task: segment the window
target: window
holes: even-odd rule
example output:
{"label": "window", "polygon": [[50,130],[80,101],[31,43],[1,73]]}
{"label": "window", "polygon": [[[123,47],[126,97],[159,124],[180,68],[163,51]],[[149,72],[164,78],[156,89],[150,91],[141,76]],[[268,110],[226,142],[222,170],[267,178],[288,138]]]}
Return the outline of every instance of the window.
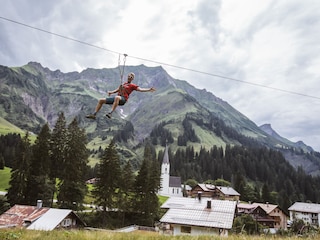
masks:
{"label": "window", "polygon": [[63,220],[61,224],[64,228],[65,227],[71,226],[72,221],[71,220],[70,218],[67,218]]}
{"label": "window", "polygon": [[191,227],[187,226],[181,226],[181,233],[191,233]]}

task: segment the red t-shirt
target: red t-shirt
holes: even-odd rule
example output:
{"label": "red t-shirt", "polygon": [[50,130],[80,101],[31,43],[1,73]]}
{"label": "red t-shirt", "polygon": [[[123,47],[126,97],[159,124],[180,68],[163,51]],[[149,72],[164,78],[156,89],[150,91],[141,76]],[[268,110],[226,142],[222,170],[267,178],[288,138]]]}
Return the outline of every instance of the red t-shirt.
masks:
{"label": "red t-shirt", "polygon": [[127,101],[129,97],[129,96],[132,92],[133,91],[137,89],[138,87],[138,86],[132,83],[127,83],[129,82],[122,84],[122,90],[121,88],[118,94],[118,95],[122,95],[126,100]]}

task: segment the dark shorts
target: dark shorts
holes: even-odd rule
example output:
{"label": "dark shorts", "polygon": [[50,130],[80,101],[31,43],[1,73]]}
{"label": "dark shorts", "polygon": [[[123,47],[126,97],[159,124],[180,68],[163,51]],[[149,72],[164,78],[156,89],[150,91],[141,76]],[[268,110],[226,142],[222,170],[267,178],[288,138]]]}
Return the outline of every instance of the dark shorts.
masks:
{"label": "dark shorts", "polygon": [[[115,97],[107,97],[106,100],[106,104],[113,104],[114,102]],[[121,98],[119,102],[119,105],[123,105],[127,102],[126,101],[125,99],[122,95]]]}

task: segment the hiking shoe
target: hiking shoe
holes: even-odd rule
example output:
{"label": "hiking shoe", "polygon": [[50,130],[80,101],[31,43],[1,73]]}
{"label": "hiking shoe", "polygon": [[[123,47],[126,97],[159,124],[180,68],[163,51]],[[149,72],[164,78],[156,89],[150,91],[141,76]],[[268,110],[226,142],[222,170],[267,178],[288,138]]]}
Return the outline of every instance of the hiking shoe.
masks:
{"label": "hiking shoe", "polygon": [[111,118],[112,117],[112,113],[107,113],[106,116],[107,118]]}
{"label": "hiking shoe", "polygon": [[90,115],[86,115],[86,118],[93,119],[95,120],[96,119],[96,115],[92,114],[88,114]]}

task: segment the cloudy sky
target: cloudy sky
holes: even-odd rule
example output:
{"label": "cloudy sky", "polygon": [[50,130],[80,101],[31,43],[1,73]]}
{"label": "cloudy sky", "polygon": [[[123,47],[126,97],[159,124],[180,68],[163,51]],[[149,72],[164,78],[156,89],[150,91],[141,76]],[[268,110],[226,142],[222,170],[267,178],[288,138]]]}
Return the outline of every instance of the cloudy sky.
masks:
{"label": "cloudy sky", "polygon": [[[118,53],[128,53],[127,65],[163,66],[172,77],[186,81],[200,89],[206,89],[225,101],[259,125],[269,122],[278,133],[294,142],[300,140],[313,147],[316,151],[320,150],[320,1],[314,0],[224,0],[153,0],[111,0],[107,1],[95,0],[57,0],[53,1],[31,0],[1,0],[0,17],[0,64],[8,66],[21,66],[31,61],[35,61],[52,70],[59,69],[63,72],[78,71],[88,68],[112,68],[118,65]],[[65,38],[77,40],[89,44],[87,45]],[[50,34],[33,28],[44,30],[55,34]]]}

